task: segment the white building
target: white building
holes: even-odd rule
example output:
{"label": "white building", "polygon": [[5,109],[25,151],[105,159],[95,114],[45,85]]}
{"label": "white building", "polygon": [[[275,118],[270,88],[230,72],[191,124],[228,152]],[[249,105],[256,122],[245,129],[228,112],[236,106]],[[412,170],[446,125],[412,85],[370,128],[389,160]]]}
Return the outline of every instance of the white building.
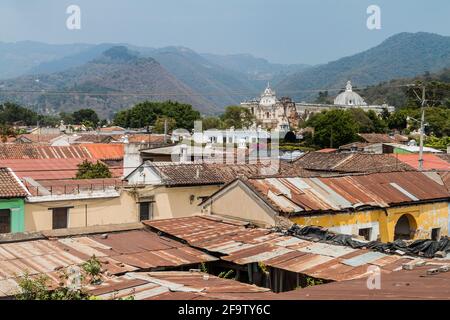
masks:
{"label": "white building", "polygon": [[243,102],[240,104],[244,107],[248,108],[255,119],[254,127],[260,126],[262,129],[278,131],[284,133],[297,127],[298,123],[298,117],[295,105],[289,98],[281,98],[281,100],[277,99],[275,91],[270,88],[270,83],[261,95],[259,99]]}

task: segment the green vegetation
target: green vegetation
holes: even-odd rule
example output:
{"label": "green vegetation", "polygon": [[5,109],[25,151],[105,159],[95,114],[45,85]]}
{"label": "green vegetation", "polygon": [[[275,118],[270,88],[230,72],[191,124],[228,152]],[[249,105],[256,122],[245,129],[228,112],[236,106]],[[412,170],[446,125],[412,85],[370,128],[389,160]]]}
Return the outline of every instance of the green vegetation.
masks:
{"label": "green vegetation", "polygon": [[111,178],[112,176],[108,166],[98,161],[95,164],[88,161],[89,160],[85,160],[80,164],[78,166],[78,170],[76,174],[76,179],[84,179]]}
{"label": "green vegetation", "polygon": [[14,103],[6,102],[0,105],[0,124],[7,125],[17,125],[15,124],[24,125],[35,125],[38,123],[43,126],[50,125],[56,125],[59,121],[58,117],[41,115],[36,112],[24,107],[18,105]]}
{"label": "green vegetation", "polygon": [[[53,282],[47,275],[43,275],[31,276],[27,273],[18,280],[19,292],[14,296],[18,300],[99,300],[96,296],[91,295],[86,289],[85,285],[96,285],[101,284],[101,275],[102,269],[101,263],[94,255],[91,258],[81,265],[81,268],[76,270],[76,274],[73,274],[74,277],[69,276],[66,269],[59,270],[57,275],[59,279],[57,284]],[[134,300],[134,296],[130,296],[125,298],[119,298],[114,300]]]}
{"label": "green vegetation", "polygon": [[115,116],[113,124],[127,128],[141,128],[155,125],[156,121],[160,118],[166,117],[175,120],[176,128],[182,128],[190,130],[194,127],[194,121],[200,119],[200,113],[193,109],[191,105],[171,101],[159,102],[153,102],[145,101],[147,102],[140,103],[136,105],[131,109],[119,111]]}
{"label": "green vegetation", "polygon": [[351,112],[347,110],[329,110],[314,115],[306,122],[306,126],[314,128],[314,134],[312,140],[315,145],[323,148],[327,147],[331,147],[331,148],[345,144],[356,140],[359,127]]}
{"label": "green vegetation", "polygon": [[228,128],[233,127],[236,129],[240,129],[244,127],[248,127],[252,125],[253,121],[253,118],[249,109],[239,106],[229,106],[225,109],[225,113],[220,116],[220,120],[222,121],[222,128]]}

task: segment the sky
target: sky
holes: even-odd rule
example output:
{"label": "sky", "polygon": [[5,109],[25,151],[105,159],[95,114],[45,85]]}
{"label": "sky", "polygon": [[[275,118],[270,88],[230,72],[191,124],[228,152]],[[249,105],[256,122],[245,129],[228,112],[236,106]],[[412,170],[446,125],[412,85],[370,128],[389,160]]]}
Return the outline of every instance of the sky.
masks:
{"label": "sky", "polygon": [[[390,36],[400,32],[412,32],[425,31],[450,36],[450,0],[253,0],[0,0],[0,41],[9,42],[28,40],[52,43],[97,43],[110,42],[152,47],[162,47],[170,45],[184,46],[202,53],[233,54],[246,53],[265,58],[272,62],[317,64],[324,63],[365,50],[377,45]],[[69,5],[78,5],[81,10],[81,30],[70,30],[65,26],[69,15],[66,11]],[[381,29],[368,30],[366,23],[368,18],[367,7],[376,4],[380,9]]]}

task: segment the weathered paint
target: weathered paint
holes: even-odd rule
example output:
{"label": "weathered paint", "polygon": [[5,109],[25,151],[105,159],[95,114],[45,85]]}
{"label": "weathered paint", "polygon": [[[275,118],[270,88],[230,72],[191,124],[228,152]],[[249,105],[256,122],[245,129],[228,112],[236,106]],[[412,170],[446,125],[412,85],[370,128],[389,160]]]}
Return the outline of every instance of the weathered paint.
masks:
{"label": "weathered paint", "polygon": [[134,223],[139,221],[138,209],[138,205],[135,199],[127,192],[121,192],[120,197],[104,198],[78,199],[68,199],[56,201],[28,202],[25,203],[25,230],[30,232],[37,231],[52,230],[52,212],[51,208],[64,207],[71,207],[68,211],[68,228],[75,228],[100,225],[104,225],[126,223]]}
{"label": "weathered paint", "polygon": [[[449,205],[446,201],[426,204],[419,204],[387,208],[386,211],[377,209],[351,213],[333,213],[317,215],[312,214],[303,216],[291,217],[290,219],[294,222],[301,225],[314,225],[328,228],[348,234],[358,234],[358,230],[372,224],[377,223],[379,227],[379,239],[384,242],[394,241],[395,227],[398,220],[405,214],[409,214],[414,218],[417,228],[413,239],[423,239],[431,237],[431,230],[434,228],[441,228],[441,235],[448,235],[449,225]],[[375,227],[372,230],[372,240],[378,236]]]}
{"label": "weathered paint", "polygon": [[25,228],[24,225],[24,200],[20,198],[13,199],[4,199],[0,200],[0,209],[9,209],[11,213],[11,233],[23,232]]}

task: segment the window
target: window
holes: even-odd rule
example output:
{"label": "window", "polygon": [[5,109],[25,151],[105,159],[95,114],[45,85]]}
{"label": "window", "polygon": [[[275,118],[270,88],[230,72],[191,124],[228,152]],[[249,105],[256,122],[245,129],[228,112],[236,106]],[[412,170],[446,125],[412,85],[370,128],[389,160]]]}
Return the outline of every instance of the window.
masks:
{"label": "window", "polygon": [[153,219],[153,202],[140,202],[139,205],[139,217],[140,221],[149,220]]}
{"label": "window", "polygon": [[431,234],[431,239],[435,241],[439,241],[441,236],[441,228],[433,228]]}
{"label": "window", "polygon": [[11,231],[11,213],[9,209],[1,209],[0,212],[0,233],[10,233]]}
{"label": "window", "polygon": [[69,208],[65,207],[63,208],[52,208],[52,228],[55,229],[61,229],[68,228],[68,214]]}
{"label": "window", "polygon": [[359,230],[359,236],[365,237],[364,238],[365,240],[370,241],[371,238],[372,228],[362,228],[360,229]]}

